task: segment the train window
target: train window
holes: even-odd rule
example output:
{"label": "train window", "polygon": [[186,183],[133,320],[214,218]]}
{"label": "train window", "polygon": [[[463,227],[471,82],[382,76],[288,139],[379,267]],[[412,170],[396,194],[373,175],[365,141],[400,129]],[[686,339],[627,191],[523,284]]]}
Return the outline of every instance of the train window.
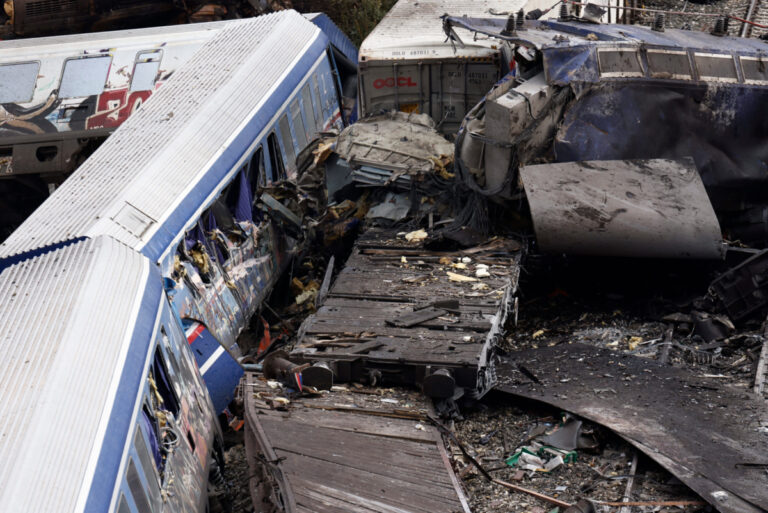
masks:
{"label": "train window", "polygon": [[121,499],[120,497],[119,505],[117,511],[117,513],[131,513],[131,510],[126,499],[125,495],[121,494]]}
{"label": "train window", "polygon": [[168,360],[171,368],[169,368],[172,382],[176,395],[177,399],[183,395],[181,388],[181,380],[180,373],[183,371],[176,357],[176,351],[172,345],[169,337],[167,334],[165,326],[161,326],[161,338],[165,349],[168,355]]}
{"label": "train window", "polygon": [[700,79],[703,80],[709,80],[725,82],[738,82],[738,76],[735,62],[732,56],[727,54],[697,53],[694,56],[694,62],[698,70]]}
{"label": "train window", "polygon": [[132,76],[130,88],[130,92],[139,91],[145,91],[154,89],[156,79],[158,75],[162,53],[161,51],[147,51],[138,53]]}
{"label": "train window", "polygon": [[688,55],[686,51],[659,50],[647,50],[647,59],[651,77],[665,79],[691,79],[691,70]]}
{"label": "train window", "polygon": [[295,160],[296,156],[289,122],[287,116],[283,115],[279,122],[280,137],[281,137],[285,152],[287,167],[290,168],[295,165]]}
{"label": "train window", "polygon": [[129,489],[139,512],[152,512],[153,510],[150,504],[145,490],[142,484],[141,479],[135,465],[133,458],[131,458],[129,462],[126,478]]}
{"label": "train window", "polygon": [[304,109],[304,113],[306,117],[307,125],[307,133],[310,139],[314,139],[317,135],[318,130],[316,126],[316,116],[314,110],[314,106],[310,90],[309,83],[307,83],[301,90]]}
{"label": "train window", "polygon": [[598,63],[600,71],[602,77],[642,77],[644,73],[638,53],[628,49],[618,48],[616,49],[598,49]]}
{"label": "train window", "polygon": [[0,104],[8,103],[27,102],[32,100],[36,81],[40,65],[40,62],[30,62],[26,63],[17,63],[0,65]]}
{"label": "train window", "polygon": [[111,61],[111,56],[101,56],[99,57],[94,57],[74,59],[68,59],[65,63],[59,90],[59,97],[64,98],[81,97],[102,94],[106,81]]}
{"label": "train window", "polygon": [[280,150],[274,130],[268,135],[267,141],[270,159],[270,163],[272,168],[272,176],[273,180],[280,180],[286,177],[285,167],[281,155]]}
{"label": "train window", "polygon": [[[243,235],[240,226],[234,224],[234,221],[241,222],[248,221],[253,222],[252,208],[253,200],[253,194],[248,175],[249,170],[246,164],[240,170],[228,187],[224,195],[226,205],[232,221],[231,231],[227,232],[232,240],[233,236],[240,241]],[[220,227],[223,225],[219,218],[224,215],[214,203],[214,214]]]}
{"label": "train window", "polygon": [[298,144],[299,151],[303,150],[307,145],[307,131],[304,125],[298,98],[296,98],[291,104],[290,108],[292,121]]}
{"label": "train window", "polygon": [[[163,463],[159,443],[159,436],[158,422],[155,416],[151,412],[150,402],[152,402],[150,397],[146,397],[142,406],[140,423],[144,426],[143,431],[146,436],[146,443],[142,438],[142,445],[145,451],[151,450],[149,457],[155,468],[160,472],[163,468]],[[143,467],[147,468],[140,450],[139,452]],[[142,435],[142,429],[137,430],[137,441]],[[138,440],[136,445],[139,445]],[[149,445],[147,448],[147,442]]]}
{"label": "train window", "polygon": [[272,181],[271,176],[268,181],[265,165],[263,147],[260,145],[251,158],[249,172],[249,178],[252,188],[252,196],[255,196],[256,189],[256,185],[261,186],[265,186]]}
{"label": "train window", "polygon": [[163,409],[170,411],[175,418],[179,411],[179,403],[172,384],[173,375],[169,371],[159,345],[155,352],[155,356],[153,364],[153,374],[157,393],[160,395],[163,403]]}
{"label": "train window", "polygon": [[134,442],[134,446],[139,458],[140,467],[142,468],[149,486],[151,495],[157,498],[160,494],[159,483],[159,477],[156,464],[153,461],[150,455],[145,441],[140,426],[137,426]]}
{"label": "train window", "polygon": [[324,129],[323,123],[322,102],[322,98],[320,92],[317,75],[315,72],[312,76],[313,87],[314,97],[313,108],[315,117],[315,121],[318,132]]}

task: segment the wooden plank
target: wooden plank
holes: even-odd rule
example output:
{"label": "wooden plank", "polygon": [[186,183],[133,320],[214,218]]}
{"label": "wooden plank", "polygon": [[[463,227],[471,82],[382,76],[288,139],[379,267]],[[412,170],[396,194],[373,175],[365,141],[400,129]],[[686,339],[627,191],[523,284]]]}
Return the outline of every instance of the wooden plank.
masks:
{"label": "wooden plank", "polygon": [[[453,504],[459,503],[452,488],[438,488],[399,478],[384,478],[367,470],[353,469],[337,462],[320,460],[303,455],[283,453],[284,459],[281,466],[292,482],[297,483],[297,490],[301,486],[302,480],[306,481],[309,475],[313,481],[320,481],[326,486],[349,492],[356,492],[365,497],[412,511],[420,511],[431,513],[449,510]],[[373,460],[367,460],[372,468],[378,464]]]}
{"label": "wooden plank", "polygon": [[[288,403],[285,411],[265,409],[263,398],[284,396],[285,390],[271,388],[254,374],[248,374],[246,378],[245,405],[248,434],[261,433],[260,437],[246,444],[249,462],[253,464],[262,461],[254,453],[254,443],[268,445],[279,487],[290,487],[295,504],[286,509],[287,513],[314,511],[319,513],[334,512],[403,513],[468,512],[455,486],[456,478],[442,452],[442,440],[434,427],[422,420],[429,408],[424,398],[412,392],[398,391],[397,399],[385,398],[410,406],[398,409],[398,405],[381,401],[382,397],[372,390],[365,394],[357,394],[347,391],[333,392]],[[389,418],[385,416],[399,411],[416,418]],[[327,412],[323,407],[347,409]]]}
{"label": "wooden plank", "polygon": [[347,431],[387,438],[393,438],[431,444],[435,441],[428,431],[414,428],[414,421],[390,417],[367,415],[354,413],[342,414],[336,411],[317,409],[311,412],[299,410],[288,413],[278,412],[275,416],[287,422],[310,425],[343,431]]}

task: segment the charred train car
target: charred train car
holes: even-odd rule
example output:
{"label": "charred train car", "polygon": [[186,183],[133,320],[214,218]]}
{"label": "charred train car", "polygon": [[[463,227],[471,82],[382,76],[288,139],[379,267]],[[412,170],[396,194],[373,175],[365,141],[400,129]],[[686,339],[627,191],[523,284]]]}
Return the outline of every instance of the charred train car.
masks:
{"label": "charred train car", "polygon": [[225,406],[240,375],[237,338],[268,293],[295,249],[294,242],[254,201],[259,184],[297,176],[295,157],[318,131],[343,124],[340,94],[328,33],[292,10],[229,23],[208,41],[59,188],[0,247],[0,302],[8,307],[0,316],[3,351],[12,355],[3,374],[0,408],[5,436],[0,439],[0,458],[5,477],[0,485],[0,511],[204,511],[205,485],[217,447],[216,415]]}

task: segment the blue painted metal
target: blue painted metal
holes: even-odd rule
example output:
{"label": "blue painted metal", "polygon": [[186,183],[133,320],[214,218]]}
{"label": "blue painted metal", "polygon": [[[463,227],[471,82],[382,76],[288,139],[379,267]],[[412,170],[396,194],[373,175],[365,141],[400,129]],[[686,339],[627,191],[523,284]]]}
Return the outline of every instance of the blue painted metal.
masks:
{"label": "blue painted metal", "polygon": [[[606,77],[601,77],[597,59],[597,50],[601,48],[619,48],[643,53],[653,49],[683,51],[690,53],[710,53],[764,58],[768,58],[768,43],[762,40],[723,36],[715,36],[705,32],[671,29],[659,32],[638,25],[607,25],[578,22],[563,22],[551,20],[526,21],[525,29],[511,34],[503,34],[506,20],[498,18],[467,18],[444,15],[443,19],[454,25],[479,33],[514,42],[540,51],[543,55],[545,71],[548,83],[559,85],[575,83],[606,81]],[[665,80],[651,77],[646,66],[645,77],[650,80]],[[610,80],[626,80],[626,78],[613,78]]]}
{"label": "blue painted metal", "polygon": [[332,45],[334,46],[352,62],[356,63],[358,59],[358,49],[343,31],[324,13],[309,13],[304,15],[308,19],[320,28],[326,35],[329,39]]}
{"label": "blue painted metal", "polygon": [[[178,234],[182,233],[189,220],[199,208],[201,198],[216,190],[221,190],[229,181],[229,176],[235,165],[242,156],[245,150],[250,147],[263,131],[274,126],[269,124],[276,112],[285,112],[288,104],[292,98],[290,94],[300,83],[320,56],[323,56],[328,40],[319,33],[318,37],[299,60],[289,74],[265,101],[259,110],[255,112],[248,124],[235,137],[232,143],[211,166],[192,194],[187,195],[169,216],[142,250],[143,254],[154,261],[158,261],[165,251],[177,240]],[[266,137],[262,140],[266,142]]]}
{"label": "blue painted metal", "polygon": [[234,397],[234,391],[244,371],[237,361],[226,351],[221,350],[221,345],[211,333],[202,324],[195,322],[186,327],[187,339],[198,367],[211,397],[216,412],[221,414]]}
{"label": "blue painted metal", "polygon": [[163,293],[162,280],[157,269],[151,267],[136,324],[132,327],[131,343],[125,362],[120,371],[120,381],[100,453],[97,462],[97,468],[86,504],[85,511],[108,511],[111,502],[116,481],[120,479],[119,470],[123,455],[123,448],[133,427],[132,416],[136,407],[136,391],[142,388],[146,380],[145,363],[154,345],[154,336],[158,311],[164,308],[167,316],[169,308]]}

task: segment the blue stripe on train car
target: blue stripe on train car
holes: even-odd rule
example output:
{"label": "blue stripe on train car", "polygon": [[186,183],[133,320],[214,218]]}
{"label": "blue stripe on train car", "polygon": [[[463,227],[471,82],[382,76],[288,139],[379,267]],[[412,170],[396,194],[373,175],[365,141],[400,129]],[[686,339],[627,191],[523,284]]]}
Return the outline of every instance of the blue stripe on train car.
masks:
{"label": "blue stripe on train car", "polygon": [[199,370],[211,397],[216,413],[222,413],[234,397],[234,392],[244,372],[242,367],[238,363],[224,348],[202,323],[194,322],[185,327],[186,336]]}
{"label": "blue stripe on train car", "polygon": [[178,234],[182,233],[186,225],[196,214],[200,201],[201,191],[207,194],[220,186],[245,151],[267,126],[275,113],[280,112],[284,105],[318,59],[323,55],[328,44],[328,39],[319,31],[314,41],[297,63],[262,105],[258,111],[216,161],[196,186],[193,191],[184,198],[177,207],[162,223],[140,252],[155,262],[159,260]]}
{"label": "blue stripe on train car", "polygon": [[94,476],[84,511],[89,512],[105,512],[109,510],[116,482],[120,481],[119,471],[126,443],[132,426],[131,420],[136,407],[137,391],[143,388],[145,378],[144,369],[154,342],[154,332],[158,318],[158,310],[167,305],[162,286],[162,282],[156,270],[152,269],[147,278],[146,286],[136,320],[119,384],[110,415],[106,431],[100,451]]}

